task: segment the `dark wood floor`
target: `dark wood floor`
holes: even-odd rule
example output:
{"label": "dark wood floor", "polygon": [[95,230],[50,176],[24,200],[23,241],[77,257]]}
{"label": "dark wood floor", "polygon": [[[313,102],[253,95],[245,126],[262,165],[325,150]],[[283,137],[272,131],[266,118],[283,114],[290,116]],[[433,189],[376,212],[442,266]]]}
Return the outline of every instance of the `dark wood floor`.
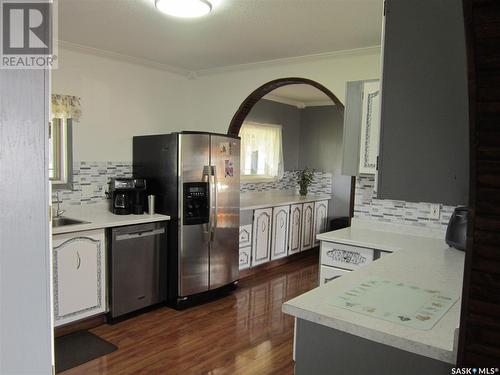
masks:
{"label": "dark wood floor", "polygon": [[311,255],[271,270],[241,280],[239,288],[229,296],[210,303],[183,311],[162,308],[114,325],[103,325],[91,330],[95,334],[117,345],[119,349],[115,352],[65,372],[64,374],[205,374],[215,375],[224,374],[293,374],[292,348],[293,338],[293,318],[280,312],[282,303],[317,286],[318,281],[318,261],[317,252],[311,252]]}

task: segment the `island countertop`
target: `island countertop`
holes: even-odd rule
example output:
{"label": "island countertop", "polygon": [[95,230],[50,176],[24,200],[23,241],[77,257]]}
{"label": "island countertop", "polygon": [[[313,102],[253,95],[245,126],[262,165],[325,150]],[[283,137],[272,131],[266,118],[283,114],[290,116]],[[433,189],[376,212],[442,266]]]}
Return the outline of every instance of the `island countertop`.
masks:
{"label": "island countertop", "polygon": [[459,299],[431,330],[426,331],[396,324],[334,306],[328,303],[330,298],[356,286],[370,277],[377,277],[439,290],[457,296],[461,296],[464,262],[464,253],[448,247],[442,239],[405,234],[359,228],[353,227],[323,234],[317,237],[323,240],[384,250],[393,252],[369,264],[293,299],[283,304],[282,310],[287,314],[376,342],[449,363],[455,363],[457,354],[455,331],[459,326],[461,299]]}
{"label": "island countertop", "polygon": [[86,221],[86,223],[62,226],[52,228],[52,232],[54,235],[58,234],[76,232],[97,229],[154,222],[157,222],[170,220],[169,216],[160,214],[148,215],[150,214],[134,215],[116,215],[110,212],[107,204],[100,203],[93,205],[86,205],[74,206],[67,209],[62,216],[68,218]]}
{"label": "island countertop", "polygon": [[312,193],[302,196],[294,190],[282,190],[280,191],[247,192],[240,194],[240,210],[248,210],[272,207],[318,201],[331,199],[331,196],[323,193]]}

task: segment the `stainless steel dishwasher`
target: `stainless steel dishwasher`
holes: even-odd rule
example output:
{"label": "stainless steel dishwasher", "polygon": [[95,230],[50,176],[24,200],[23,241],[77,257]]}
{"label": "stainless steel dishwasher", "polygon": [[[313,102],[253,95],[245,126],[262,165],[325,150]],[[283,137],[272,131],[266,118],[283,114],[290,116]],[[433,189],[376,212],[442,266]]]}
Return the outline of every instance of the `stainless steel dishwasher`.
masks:
{"label": "stainless steel dishwasher", "polygon": [[166,300],[166,228],[164,223],[150,223],[146,224],[111,228],[109,250],[109,265],[110,308],[109,315],[111,320],[129,313],[157,304]]}

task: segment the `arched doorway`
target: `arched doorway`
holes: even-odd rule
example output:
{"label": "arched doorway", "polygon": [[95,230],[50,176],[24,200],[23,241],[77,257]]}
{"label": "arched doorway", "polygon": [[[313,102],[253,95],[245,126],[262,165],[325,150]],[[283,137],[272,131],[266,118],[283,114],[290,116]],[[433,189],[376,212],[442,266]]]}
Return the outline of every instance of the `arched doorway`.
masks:
{"label": "arched doorway", "polygon": [[282,78],[271,81],[261,86],[252,92],[243,102],[233,117],[229,126],[228,133],[230,135],[238,135],[243,122],[250,112],[254,105],[266,95],[274,90],[283,86],[298,84],[308,84],[318,89],[328,96],[343,113],[344,106],[336,96],[327,88],[321,84],[313,80],[297,77],[291,77],[289,78]]}
{"label": "arched doorway", "polygon": [[[269,93],[283,86],[304,84],[312,86],[322,92],[331,99],[340,112],[344,113],[344,104],[337,98],[335,94],[323,85],[316,81],[309,79],[298,77],[289,77],[287,78],[281,78],[266,83],[254,90],[242,103],[231,120],[227,134],[229,135],[238,136],[242,125],[254,106]],[[351,179],[350,197],[349,204],[349,225],[354,213],[354,208],[355,186],[356,178],[354,175]]]}

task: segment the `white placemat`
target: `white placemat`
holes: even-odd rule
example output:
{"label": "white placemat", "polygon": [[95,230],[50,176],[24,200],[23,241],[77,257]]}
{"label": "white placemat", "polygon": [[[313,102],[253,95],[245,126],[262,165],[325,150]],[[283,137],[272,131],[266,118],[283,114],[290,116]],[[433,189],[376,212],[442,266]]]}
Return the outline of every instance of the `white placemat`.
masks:
{"label": "white placemat", "polygon": [[395,281],[378,278],[370,278],[355,287],[347,290],[332,298],[329,303],[333,305],[376,318],[422,330],[430,330],[454,304],[458,300],[458,296],[444,294],[436,289],[426,289],[418,286]]}

